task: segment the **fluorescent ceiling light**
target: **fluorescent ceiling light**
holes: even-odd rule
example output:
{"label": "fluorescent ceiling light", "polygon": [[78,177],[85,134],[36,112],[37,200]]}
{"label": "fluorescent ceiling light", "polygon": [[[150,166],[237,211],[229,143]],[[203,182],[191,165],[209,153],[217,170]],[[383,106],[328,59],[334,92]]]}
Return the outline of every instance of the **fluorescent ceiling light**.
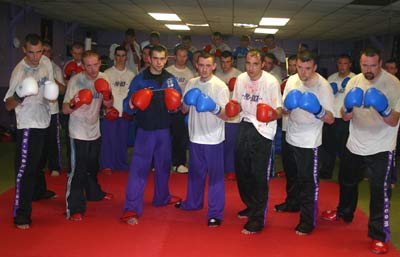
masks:
{"label": "fluorescent ceiling light", "polygon": [[263,28],[256,28],[254,32],[254,33],[265,34],[273,34],[278,33],[276,32],[280,29]]}
{"label": "fluorescent ceiling light", "polygon": [[255,28],[259,26],[255,24],[237,23],[234,23],[234,25],[233,23],[234,27],[249,28]]}
{"label": "fluorescent ceiling light", "polygon": [[196,24],[186,23],[187,26],[200,27],[209,27],[209,24]]}
{"label": "fluorescent ceiling light", "polygon": [[169,28],[171,30],[190,30],[190,29],[187,25],[171,24],[165,24],[165,26]]}
{"label": "fluorescent ceiling light", "polygon": [[269,18],[263,17],[265,18],[262,18],[259,24],[261,26],[285,26],[289,20],[289,18]]}
{"label": "fluorescent ceiling light", "polygon": [[157,20],[170,21],[181,21],[181,20],[176,14],[168,13],[147,13],[155,19]]}

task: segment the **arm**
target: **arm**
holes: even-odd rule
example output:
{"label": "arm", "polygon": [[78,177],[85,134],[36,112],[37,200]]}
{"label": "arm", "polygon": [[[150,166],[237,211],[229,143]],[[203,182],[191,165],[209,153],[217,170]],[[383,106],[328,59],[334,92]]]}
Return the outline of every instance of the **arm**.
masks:
{"label": "arm", "polygon": [[326,123],[329,124],[333,124],[333,123],[335,119],[332,113],[333,112],[331,112],[327,110],[325,110],[325,114],[321,119],[321,121]]}
{"label": "arm", "polygon": [[20,103],[21,102],[18,102],[14,97],[10,97],[6,99],[5,107],[7,111],[10,111],[15,109]]}
{"label": "arm", "polygon": [[393,127],[397,126],[397,125],[399,121],[400,113],[396,111],[393,110],[389,116],[387,117],[383,117],[383,121],[388,125]]}

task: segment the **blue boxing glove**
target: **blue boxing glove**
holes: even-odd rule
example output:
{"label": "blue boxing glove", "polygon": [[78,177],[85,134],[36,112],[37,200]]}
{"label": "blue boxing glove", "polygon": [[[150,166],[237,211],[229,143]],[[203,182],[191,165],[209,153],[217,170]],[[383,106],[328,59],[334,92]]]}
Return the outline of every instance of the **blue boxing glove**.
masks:
{"label": "blue boxing glove", "polygon": [[221,111],[221,107],[215,103],[213,99],[208,96],[208,95],[202,93],[197,97],[196,110],[199,112],[204,112],[208,111],[214,113],[212,114],[218,115]]}
{"label": "blue boxing glove", "polygon": [[333,94],[336,95],[338,91],[338,86],[336,82],[331,82],[330,84],[333,91]]}
{"label": "blue boxing glove", "polygon": [[300,108],[315,115],[316,119],[320,119],[325,116],[325,110],[321,105],[316,95],[310,92],[304,92],[300,100],[299,105]]}
{"label": "blue boxing glove", "polygon": [[201,94],[201,90],[197,88],[193,88],[186,92],[186,93],[184,97],[184,103],[189,106],[192,105],[196,105],[197,99],[200,94]]}
{"label": "blue boxing glove", "polygon": [[345,113],[349,113],[352,112],[354,106],[355,107],[359,107],[362,105],[363,99],[363,95],[364,93],[362,89],[358,87],[354,87],[348,92],[344,99],[344,111]]}
{"label": "blue boxing glove", "polygon": [[285,98],[284,103],[284,108],[288,111],[290,111],[294,109],[299,107],[299,103],[300,99],[302,96],[303,95],[302,92],[296,89],[291,91],[290,91]]}
{"label": "blue boxing glove", "polygon": [[364,99],[364,107],[369,108],[367,107],[372,107],[376,109],[380,114],[380,115],[384,117],[388,117],[391,114],[392,110],[389,105],[386,96],[379,90],[375,88],[370,88],[366,91]]}
{"label": "blue boxing glove", "polygon": [[350,77],[345,77],[347,78],[343,79],[342,84],[341,82],[342,91],[343,93],[350,79]]}

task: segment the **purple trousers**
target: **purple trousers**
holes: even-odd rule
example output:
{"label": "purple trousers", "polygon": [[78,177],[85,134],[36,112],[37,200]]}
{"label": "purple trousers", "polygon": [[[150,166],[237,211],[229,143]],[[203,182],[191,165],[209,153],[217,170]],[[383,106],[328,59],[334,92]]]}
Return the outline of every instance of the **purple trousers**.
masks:
{"label": "purple trousers", "polygon": [[169,128],[151,131],[147,131],[138,127],[133,154],[129,170],[128,181],[126,191],[126,197],[124,207],[124,212],[128,211],[132,211],[136,212],[138,216],[141,216],[143,209],[144,190],[149,174],[152,162],[153,160],[155,172],[154,177],[154,194],[152,204],[155,206],[162,206],[168,204],[171,198],[168,182],[169,182],[171,159],[171,142]]}
{"label": "purple trousers", "polygon": [[123,118],[119,118],[112,121],[105,119],[102,122],[101,154],[101,169],[110,168],[113,170],[120,170],[127,171],[128,169],[127,153],[128,143],[128,131],[129,121]]}
{"label": "purple trousers", "polygon": [[234,149],[236,137],[238,131],[239,125],[239,123],[231,123],[225,122],[225,131],[224,152],[224,163],[225,173],[235,173],[234,156]]}
{"label": "purple trousers", "polygon": [[223,161],[224,149],[223,143],[212,145],[197,144],[191,142],[190,144],[189,157],[189,164],[188,183],[187,196],[186,200],[181,203],[181,208],[187,210],[198,210],[203,208],[204,202],[204,192],[207,173],[209,177],[208,190],[208,210],[207,217],[208,219],[213,218],[223,219],[223,213],[225,202],[224,173]]}

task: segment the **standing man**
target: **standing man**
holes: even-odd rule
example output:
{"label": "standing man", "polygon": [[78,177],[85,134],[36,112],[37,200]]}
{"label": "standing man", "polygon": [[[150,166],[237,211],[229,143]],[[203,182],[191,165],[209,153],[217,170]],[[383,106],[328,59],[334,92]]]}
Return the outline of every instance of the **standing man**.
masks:
{"label": "standing man", "polygon": [[[224,166],[225,176],[227,180],[236,180],[235,168],[234,159],[234,148],[239,122],[239,116],[235,116],[227,119],[225,123],[225,130],[224,153]],[[224,51],[220,57],[221,69],[214,74],[227,85],[230,92],[230,100],[232,97],[236,79],[242,72],[239,70],[233,67],[233,57],[231,51]]]}
{"label": "standing man", "polygon": [[[46,145],[44,148],[42,167],[45,168],[47,163],[51,176],[59,176],[62,169],[62,165],[61,150],[62,146],[60,132],[61,134],[61,127],[59,111],[59,105],[58,101],[49,101],[51,120],[50,125],[47,130],[46,141]],[[66,88],[64,80],[63,73],[61,69],[52,59],[53,55],[51,43],[47,42],[43,42],[43,54],[51,60],[54,76],[55,81],[59,87],[59,94],[64,95]]]}
{"label": "standing man", "polygon": [[[263,64],[263,53],[255,49],[248,52],[246,58],[246,72],[238,76],[232,98],[230,104],[237,102],[241,107],[239,128],[234,148],[235,156],[235,167],[237,178],[238,187],[241,199],[246,206],[244,210],[238,212],[238,218],[248,218],[248,219],[242,231],[243,234],[253,234],[262,231],[265,225],[266,213],[268,201],[269,183],[269,179],[272,161],[271,156],[272,142],[274,138],[277,126],[276,120],[280,117],[282,104],[278,81],[270,74],[262,70]],[[229,114],[227,105],[227,113]]]}
{"label": "standing man", "polygon": [[282,73],[280,68],[277,64],[276,66],[277,60],[274,54],[270,53],[266,53],[264,57],[264,63],[263,70],[270,73],[272,75],[278,80],[279,84],[283,83],[282,82]]}
{"label": "standing man", "polygon": [[370,212],[368,226],[368,236],[372,239],[370,247],[371,251],[378,254],[386,253],[388,249],[387,243],[390,239],[390,223],[389,219],[391,190],[390,186],[392,157],[396,144],[397,131],[399,126],[400,96],[400,81],[382,69],[382,61],[379,49],[369,47],[362,50],[360,60],[361,73],[353,77],[349,82],[345,91],[344,105],[342,109],[342,116],[345,121],[350,120],[349,136],[341,164],[339,181],[340,189],[339,204],[336,210],[330,210],[322,213],[322,218],[330,221],[343,220],[348,223],[352,222],[357,205],[358,197],[358,183],[363,180],[365,167],[367,171],[367,177],[370,184]]}
{"label": "standing man", "polygon": [[384,69],[389,73],[396,77],[397,77],[398,73],[398,68],[397,63],[394,59],[390,59],[386,61],[384,65]]}
{"label": "standing man", "polygon": [[138,73],[141,69],[141,53],[139,44],[136,42],[135,37],[135,30],[130,28],[125,33],[125,38],[122,44],[122,46],[126,49],[127,55],[127,65],[126,63],[127,68],[133,72],[134,74],[138,74]]}
{"label": "standing man", "polygon": [[86,200],[90,201],[109,200],[113,198],[112,194],[104,192],[98,182],[97,175],[99,168],[100,140],[100,126],[99,117],[102,104],[107,108],[111,107],[113,103],[111,96],[111,90],[109,85],[107,76],[99,71],[101,63],[99,55],[95,51],[89,50],[82,55],[84,71],[72,77],[68,84],[67,90],[64,99],[63,112],[70,115],[69,124],[69,132],[71,140],[71,171],[68,177],[66,195],[66,214],[67,218],[73,221],[81,221],[86,210]]}
{"label": "standing man", "polygon": [[174,76],[164,69],[167,59],[167,50],[163,45],[157,45],[150,49],[151,66],[137,75],[130,84],[128,95],[124,100],[123,105],[123,110],[132,116],[134,113],[138,128],[130,167],[126,192],[126,197],[121,221],[131,225],[138,224],[139,217],[142,215],[143,207],[144,190],[148,177],[152,162],[154,162],[154,167],[155,171],[154,176],[154,195],[152,204],[155,206],[162,206],[175,203],[181,199],[170,194],[168,185],[170,173],[171,159],[170,117],[169,113],[177,110],[181,103],[181,90]]}
{"label": "standing man", "polygon": [[113,103],[112,107],[106,109],[106,115],[102,125],[101,150],[101,168],[104,173],[109,174],[114,170],[124,171],[128,170],[127,150],[128,148],[128,130],[130,119],[128,115],[124,115],[123,110],[123,101],[128,94],[129,86],[134,76],[134,73],[126,67],[127,58],[127,51],[124,47],[120,46],[115,49],[114,58],[114,66],[104,71],[109,79],[113,98]]}
{"label": "standing man", "polygon": [[278,62],[277,61],[277,65],[281,67],[282,71],[286,71],[286,55],[283,49],[277,45],[275,40],[275,36],[271,34],[265,36],[265,48],[266,52],[274,54]]}
{"label": "standing man", "polygon": [[222,52],[227,51],[232,51],[230,47],[225,43],[224,44],[223,35],[219,32],[214,32],[211,37],[211,44],[205,46],[203,49],[204,52],[209,53],[215,56],[216,57],[217,69],[216,67],[217,70],[221,69],[220,64],[220,60],[219,58],[222,54]]}
{"label": "standing man", "polygon": [[192,39],[190,35],[184,35],[182,38],[182,46],[188,50],[188,61],[186,64],[190,70],[192,70],[194,69],[192,65],[193,61],[193,54],[198,50],[192,43]]}
{"label": "standing man", "polygon": [[349,122],[342,119],[341,111],[340,110],[343,105],[343,102],[345,95],[344,93],[348,82],[355,74],[350,71],[352,63],[350,56],[343,54],[338,57],[336,62],[338,71],[327,78],[332,88],[334,96],[334,110],[333,114],[335,118],[335,121],[332,125],[325,123],[323,127],[323,141],[321,149],[320,160],[321,162],[319,170],[319,177],[322,179],[331,179],[332,177],[337,155],[341,158],[345,149],[349,131]]}
{"label": "standing man", "polygon": [[10,86],[4,98],[5,106],[8,111],[15,110],[17,127],[15,170],[16,178],[16,189],[13,216],[15,226],[20,229],[29,229],[31,225],[32,200],[37,200],[55,197],[55,193],[47,190],[45,178],[42,170],[41,163],[45,141],[46,131],[50,124],[50,113],[49,100],[56,100],[58,96],[58,86],[54,83],[53,70],[51,62],[46,56],[43,56],[43,43],[40,37],[36,34],[28,34],[25,38],[23,49],[25,56],[17,65],[13,70],[10,80]]}
{"label": "standing man", "polygon": [[[187,160],[186,156],[186,152],[188,140],[188,130],[184,120],[185,116],[180,110],[178,112],[171,114],[171,125],[172,147],[172,169],[179,173],[187,173],[188,171],[186,164]],[[188,52],[187,48],[181,46],[176,49],[175,57],[176,56],[175,64],[172,65],[165,69],[173,75],[174,75],[183,93],[189,80],[194,77],[193,72],[185,65],[188,60]]]}
{"label": "standing man", "polygon": [[331,124],[334,122],[333,111],[333,97],[332,90],[327,81],[320,75],[316,71],[317,67],[315,54],[308,51],[304,51],[297,54],[297,74],[290,77],[287,81],[283,96],[284,110],[289,113],[289,117],[286,134],[286,139],[288,146],[286,160],[288,164],[285,171],[287,180],[286,189],[287,196],[285,202],[275,205],[275,211],[280,212],[296,212],[300,210],[300,221],[295,230],[297,235],[306,235],[311,233],[316,225],[316,218],[318,207],[318,194],[319,190],[318,169],[318,148],[322,143],[322,128],[324,122]]}
{"label": "standing man", "polygon": [[204,192],[207,173],[209,178],[208,189],[208,202],[207,223],[209,227],[217,227],[221,225],[225,203],[223,149],[223,142],[225,138],[224,127],[224,121],[226,118],[224,106],[229,102],[229,92],[224,82],[213,75],[213,70],[216,68],[215,57],[208,53],[202,53],[198,60],[198,67],[200,76],[190,80],[185,90],[183,112],[189,112],[189,119],[188,123],[190,143],[190,153],[189,170],[187,196],[185,201],[176,203],[175,207],[186,210],[198,210],[203,208],[204,204]]}
{"label": "standing man", "polygon": [[242,35],[240,39],[240,43],[239,47],[235,48],[233,52],[233,57],[235,61],[236,66],[240,71],[245,72],[245,68],[246,58],[247,53],[250,49],[250,36],[246,35]]}

